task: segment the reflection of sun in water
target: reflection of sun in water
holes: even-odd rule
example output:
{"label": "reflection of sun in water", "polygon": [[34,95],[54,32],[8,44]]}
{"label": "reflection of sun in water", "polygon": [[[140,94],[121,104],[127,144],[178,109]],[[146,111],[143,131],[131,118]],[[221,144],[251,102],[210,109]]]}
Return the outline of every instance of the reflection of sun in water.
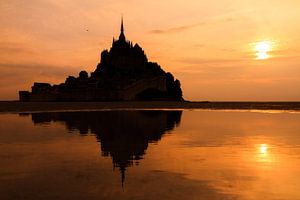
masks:
{"label": "reflection of sun in water", "polygon": [[268,53],[272,50],[272,43],[269,41],[263,41],[255,43],[256,59],[259,60],[264,60],[269,58],[270,57]]}
{"label": "reflection of sun in water", "polygon": [[259,148],[261,154],[265,155],[266,153],[267,155],[268,150],[268,146],[265,144],[261,144],[260,146],[260,150]]}
{"label": "reflection of sun in water", "polygon": [[261,143],[263,144],[258,144],[257,149],[257,161],[263,163],[270,163],[272,162],[272,158],[269,151],[269,145],[265,143]]}

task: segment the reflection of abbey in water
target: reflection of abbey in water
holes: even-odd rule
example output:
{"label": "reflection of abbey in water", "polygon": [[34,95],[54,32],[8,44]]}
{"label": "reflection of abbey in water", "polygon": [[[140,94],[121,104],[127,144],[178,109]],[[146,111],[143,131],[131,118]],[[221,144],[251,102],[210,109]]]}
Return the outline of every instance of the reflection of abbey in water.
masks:
{"label": "reflection of abbey in water", "polygon": [[122,184],[124,181],[126,168],[133,165],[133,163],[143,158],[144,155],[149,143],[156,142],[160,140],[163,134],[174,129],[180,123],[182,111],[102,111],[98,112],[75,112],[53,113],[32,113],[32,119],[35,124],[47,123],[52,121],[57,122],[64,122],[66,126],[69,130],[79,130],[81,134],[86,134],[90,132],[97,135],[96,136],[101,145],[101,151],[103,156],[108,156],[112,157],[114,167],[118,167],[121,173],[122,179]]}
{"label": "reflection of abbey in water", "polygon": [[183,100],[182,93],[179,80],[175,80],[171,73],[167,73],[156,63],[149,62],[142,48],[138,45],[126,40],[124,32],[123,21],[122,19],[121,32],[118,40],[113,39],[111,50],[104,50],[101,54],[101,60],[96,69],[89,77],[87,71],[81,71],[78,77],[69,76],[64,83],[52,86],[48,83],[35,83],[32,87],[32,92],[24,91],[19,92],[20,101],[88,101],[143,100],[166,100],[179,101]]}

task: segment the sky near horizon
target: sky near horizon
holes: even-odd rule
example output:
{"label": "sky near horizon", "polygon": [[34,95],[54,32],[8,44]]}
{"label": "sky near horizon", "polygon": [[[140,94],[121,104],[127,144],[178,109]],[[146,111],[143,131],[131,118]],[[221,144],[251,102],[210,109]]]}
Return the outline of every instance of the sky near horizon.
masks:
{"label": "sky near horizon", "polygon": [[240,101],[300,101],[300,0],[186,0],[91,0],[87,1],[77,0],[0,0],[0,100],[11,100],[18,99],[18,90],[30,90],[33,82],[49,82],[53,84],[63,82],[68,75],[77,75],[82,69],[90,72],[94,71],[99,60],[101,50],[110,49],[113,37],[117,38],[120,30],[120,17],[124,15],[125,34],[127,38],[135,43],[139,43],[145,51],[149,60],[159,63],[164,70],[172,72],[181,82],[185,100]]}

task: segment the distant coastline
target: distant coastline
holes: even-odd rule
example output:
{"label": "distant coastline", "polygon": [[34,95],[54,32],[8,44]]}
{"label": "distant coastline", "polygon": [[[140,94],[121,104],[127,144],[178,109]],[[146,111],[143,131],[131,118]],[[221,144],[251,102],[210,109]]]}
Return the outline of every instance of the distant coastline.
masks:
{"label": "distant coastline", "polygon": [[61,111],[77,111],[100,110],[107,109],[111,110],[126,109],[200,109],[223,110],[275,110],[300,111],[300,102],[212,102],[206,101],[200,102],[182,101],[184,102],[156,101],[150,102],[142,101],[136,102],[132,101],[114,102],[30,102],[8,101],[0,101],[0,113],[13,113],[36,112]]}

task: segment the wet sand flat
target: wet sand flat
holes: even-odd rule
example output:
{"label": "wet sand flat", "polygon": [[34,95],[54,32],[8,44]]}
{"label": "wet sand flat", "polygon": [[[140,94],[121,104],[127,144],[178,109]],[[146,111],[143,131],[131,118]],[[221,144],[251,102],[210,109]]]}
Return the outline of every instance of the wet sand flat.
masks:
{"label": "wet sand flat", "polygon": [[212,200],[300,200],[300,186],[300,112],[253,112],[246,110],[237,112],[233,110],[107,110],[99,111],[8,113],[0,113],[0,200],[68,200],[72,199],[97,200],[101,199],[110,200],[141,200],[197,200],[201,199]]}
{"label": "wet sand flat", "polygon": [[67,111],[86,110],[109,109],[219,109],[224,110],[228,109],[233,110],[284,110],[293,111],[291,110],[300,111],[300,102],[191,102],[187,101],[181,102],[161,102],[157,101],[153,102],[92,102],[30,102],[8,101],[0,101],[0,112],[27,112],[50,111]]}

